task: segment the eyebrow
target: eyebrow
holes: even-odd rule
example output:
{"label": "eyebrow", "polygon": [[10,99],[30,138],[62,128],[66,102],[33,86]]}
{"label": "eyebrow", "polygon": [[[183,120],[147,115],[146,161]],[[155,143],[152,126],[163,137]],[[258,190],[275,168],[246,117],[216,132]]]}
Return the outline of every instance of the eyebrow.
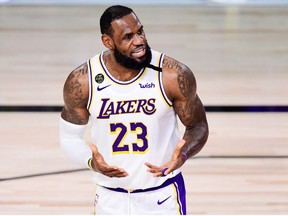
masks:
{"label": "eyebrow", "polygon": [[[130,32],[126,32],[128,33],[123,34],[123,37],[130,36],[134,34],[135,33]],[[141,30],[143,30],[144,27],[141,23],[141,25],[137,30],[137,32]]]}

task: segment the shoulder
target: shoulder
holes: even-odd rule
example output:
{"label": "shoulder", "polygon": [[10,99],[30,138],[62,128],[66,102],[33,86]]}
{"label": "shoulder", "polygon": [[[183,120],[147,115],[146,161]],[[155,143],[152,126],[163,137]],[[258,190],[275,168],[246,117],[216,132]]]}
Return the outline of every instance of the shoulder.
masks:
{"label": "shoulder", "polygon": [[88,71],[88,67],[87,63],[84,63],[78,67],[71,72],[68,76],[64,85],[64,90],[63,88],[64,94],[64,98],[65,102],[69,100],[69,101],[73,101],[77,103],[80,106],[85,106],[89,96],[89,88]]}
{"label": "shoulder", "polygon": [[162,68],[163,74],[163,84],[166,92],[168,96],[171,100],[175,99],[175,97],[179,97],[179,92],[182,96],[186,97],[192,93],[196,92],[196,81],[193,73],[189,67],[175,59],[171,57],[167,56],[165,56],[163,60]]}
{"label": "shoulder", "polygon": [[192,72],[189,67],[185,65],[185,64],[178,61],[171,57],[165,55],[163,61],[163,63],[162,68],[164,73],[176,76],[181,75],[179,76],[186,74],[192,76],[194,76]]}
{"label": "shoulder", "polygon": [[88,83],[88,66],[86,62],[84,63],[72,71],[69,75],[66,81],[66,82],[74,84],[76,83],[74,82],[84,84]]}

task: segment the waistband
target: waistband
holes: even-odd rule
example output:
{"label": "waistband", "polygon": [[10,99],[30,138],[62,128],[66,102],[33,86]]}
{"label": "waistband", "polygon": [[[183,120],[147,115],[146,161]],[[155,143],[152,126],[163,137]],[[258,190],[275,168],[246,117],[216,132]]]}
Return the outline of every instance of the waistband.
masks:
{"label": "waistband", "polygon": [[169,185],[182,179],[183,179],[181,172],[180,173],[173,177],[168,179],[162,184],[159,186],[154,187],[145,189],[141,189],[129,190],[122,188],[113,188],[102,186],[105,188],[116,192],[129,193],[136,193],[147,192],[157,190],[165,187]]}

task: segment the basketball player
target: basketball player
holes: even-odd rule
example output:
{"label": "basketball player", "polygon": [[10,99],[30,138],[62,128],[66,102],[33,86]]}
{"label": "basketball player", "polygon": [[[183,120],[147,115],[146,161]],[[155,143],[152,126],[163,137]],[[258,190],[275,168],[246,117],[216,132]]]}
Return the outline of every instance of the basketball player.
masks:
{"label": "basketball player", "polygon": [[[186,214],[186,198],[184,182],[180,169],[187,159],[198,153],[206,142],[208,135],[208,128],[205,111],[196,91],[196,83],[194,75],[188,67],[174,59],[150,48],[147,42],[143,26],[134,12],[128,7],[118,5],[107,8],[100,19],[100,25],[102,36],[102,41],[107,50],[93,57],[70,73],[64,85],[64,99],[65,105],[61,114],[60,123],[60,139],[61,147],[74,162],[90,168],[94,173],[97,186],[95,200],[96,214]],[[93,143],[88,146],[82,138],[89,118],[92,122],[91,137]],[[184,135],[180,138],[178,132],[177,115],[186,128]]]}

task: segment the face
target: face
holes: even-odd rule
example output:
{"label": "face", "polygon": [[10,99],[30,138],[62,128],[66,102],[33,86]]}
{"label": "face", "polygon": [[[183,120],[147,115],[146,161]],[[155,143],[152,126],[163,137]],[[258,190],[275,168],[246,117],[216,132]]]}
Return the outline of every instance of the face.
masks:
{"label": "face", "polygon": [[132,13],[120,19],[113,21],[111,24],[114,31],[113,35],[114,51],[114,55],[117,62],[123,66],[130,69],[138,70],[146,66],[150,63],[151,59],[151,50],[147,42],[143,28],[143,27],[137,17]]}
{"label": "face", "polygon": [[114,55],[117,62],[123,66],[130,69],[138,70],[143,68],[147,66],[151,61],[152,55],[151,50],[148,44],[145,45],[146,52],[139,60],[132,58],[121,53],[117,47],[115,45]]}

